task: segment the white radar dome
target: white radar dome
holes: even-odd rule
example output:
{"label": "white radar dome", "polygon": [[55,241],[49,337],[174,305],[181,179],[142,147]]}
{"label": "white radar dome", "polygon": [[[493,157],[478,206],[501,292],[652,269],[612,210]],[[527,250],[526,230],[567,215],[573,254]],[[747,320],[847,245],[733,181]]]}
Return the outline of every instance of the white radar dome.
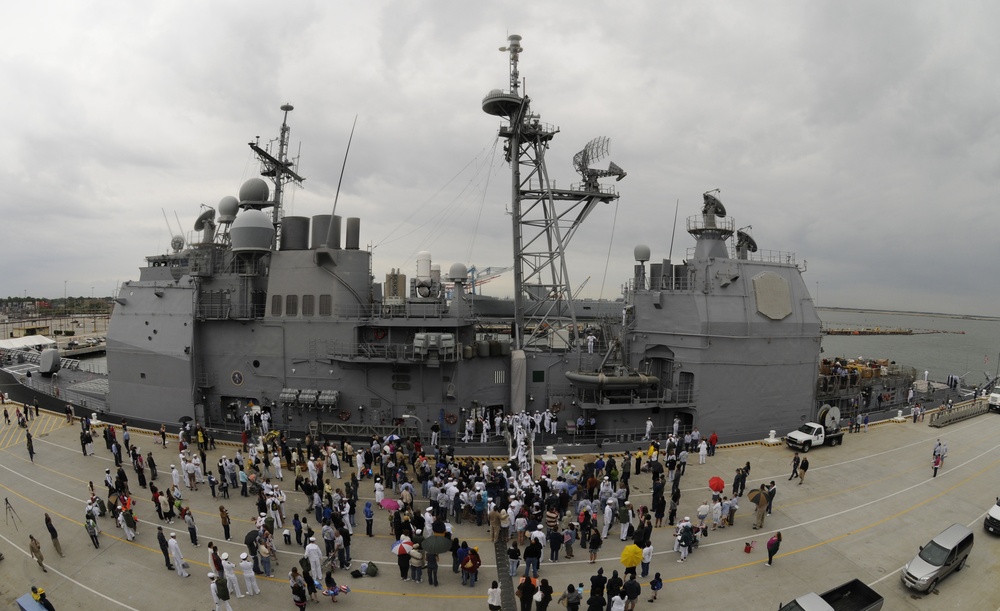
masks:
{"label": "white radar dome", "polygon": [[245,209],[238,214],[230,229],[230,237],[233,252],[267,252],[271,250],[271,246],[274,235],[274,228],[268,214],[259,210],[251,209]]}
{"label": "white radar dome", "polygon": [[239,202],[246,204],[263,203],[268,201],[269,195],[269,188],[266,182],[262,178],[255,177],[244,182],[239,191]]}
{"label": "white radar dome", "polygon": [[467,266],[459,262],[451,265],[449,269],[449,274],[448,276],[451,281],[460,282],[467,282],[468,270]]}
{"label": "white radar dome", "polygon": [[638,262],[645,262],[650,260],[651,250],[649,246],[644,244],[639,244],[634,247],[634,259]]}
{"label": "white radar dome", "polygon": [[217,221],[224,224],[232,223],[234,221],[239,210],[239,201],[236,197],[230,196],[226,196],[221,199],[217,207],[218,214]]}

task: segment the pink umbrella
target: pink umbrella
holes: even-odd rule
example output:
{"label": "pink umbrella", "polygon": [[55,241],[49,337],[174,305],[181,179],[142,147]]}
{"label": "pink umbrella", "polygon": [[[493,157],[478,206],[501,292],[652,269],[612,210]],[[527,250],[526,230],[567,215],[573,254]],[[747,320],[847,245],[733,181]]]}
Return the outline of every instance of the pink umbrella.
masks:
{"label": "pink umbrella", "polygon": [[720,477],[716,476],[709,479],[708,485],[710,489],[716,492],[721,492],[725,487],[725,481]]}
{"label": "pink umbrella", "polygon": [[388,510],[397,510],[401,507],[397,500],[389,498],[384,498],[380,503],[381,507]]}

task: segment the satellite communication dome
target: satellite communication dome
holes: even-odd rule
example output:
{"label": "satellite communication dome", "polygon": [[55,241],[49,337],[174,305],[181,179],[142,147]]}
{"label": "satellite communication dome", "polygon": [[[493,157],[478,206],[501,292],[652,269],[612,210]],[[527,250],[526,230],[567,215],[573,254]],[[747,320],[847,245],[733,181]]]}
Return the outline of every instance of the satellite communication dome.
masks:
{"label": "satellite communication dome", "polygon": [[232,196],[226,196],[221,199],[217,207],[218,213],[217,219],[219,223],[226,224],[232,223],[235,219],[239,209],[239,200]]}
{"label": "satellite communication dome", "polygon": [[649,246],[644,244],[639,244],[634,247],[634,258],[637,262],[641,262],[643,263],[650,260],[651,250]]}
{"label": "satellite communication dome", "polygon": [[449,279],[456,282],[466,282],[468,275],[468,270],[467,266],[459,262],[451,265],[449,269]]}
{"label": "satellite communication dome", "polygon": [[233,252],[270,252],[275,229],[268,214],[259,210],[248,209],[240,212],[231,226],[230,237]]}
{"label": "satellite communication dome", "polygon": [[251,204],[268,202],[269,194],[269,188],[266,182],[262,178],[255,177],[246,181],[241,187],[239,193],[239,201],[243,204]]}

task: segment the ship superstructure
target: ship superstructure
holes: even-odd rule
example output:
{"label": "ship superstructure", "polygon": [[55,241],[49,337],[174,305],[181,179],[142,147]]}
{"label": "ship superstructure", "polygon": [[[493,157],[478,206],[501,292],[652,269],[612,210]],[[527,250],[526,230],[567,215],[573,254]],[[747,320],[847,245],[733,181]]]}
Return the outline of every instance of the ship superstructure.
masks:
{"label": "ship superstructure", "polygon": [[109,390],[102,411],[156,424],[192,418],[213,428],[239,430],[245,413],[267,411],[277,428],[353,436],[387,432],[401,425],[424,431],[437,422],[452,439],[471,421],[475,429],[505,413],[556,411],[561,435],[574,432],[579,419],[596,419],[596,437],[614,439],[644,428],[647,417],[666,427],[677,417],[685,427],[718,432],[725,440],[750,439],[791,428],[817,411],[820,322],[793,254],[759,249],[747,230],[738,230],[714,191],[703,195],[702,211],[686,224],[697,245],[683,260],[651,260],[652,247],[636,246],[636,264],[619,300],[576,300],[565,254],[578,228],[599,205],[619,198],[609,182],[626,177],[620,166],[595,167],[608,153],[608,138],[594,138],[572,161],[581,179],[569,189],[554,189],[544,158],[559,129],[542,121],[519,82],[520,36],[508,37],[510,90],[493,90],[483,99],[482,110],[503,120],[499,130],[511,170],[512,251],[515,294],[510,301],[473,295],[474,277],[464,263],[454,263],[445,273],[428,252],[419,253],[411,279],[397,268],[377,279],[370,251],[361,248],[361,220],[330,214],[285,216],[281,200],[286,189],[304,184],[288,154],[290,104],[285,106],[279,137],[272,145],[250,142],[262,173],[197,217],[194,240],[176,239],[171,253],[149,257],[138,279],[121,285],[107,335]]}

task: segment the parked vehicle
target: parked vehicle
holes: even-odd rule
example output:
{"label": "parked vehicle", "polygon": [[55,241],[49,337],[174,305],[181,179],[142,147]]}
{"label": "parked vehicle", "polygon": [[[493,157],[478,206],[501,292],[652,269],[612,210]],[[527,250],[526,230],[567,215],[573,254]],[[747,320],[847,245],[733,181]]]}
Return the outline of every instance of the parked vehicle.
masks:
{"label": "parked vehicle", "polygon": [[784,606],[779,607],[779,611],[877,611],[881,609],[885,599],[871,588],[859,580],[855,579],[821,594],[809,593],[799,597]]}
{"label": "parked vehicle", "polygon": [[808,422],[786,435],[785,440],[788,447],[807,453],[813,446],[826,445],[835,446],[843,442],[844,433],[840,427],[840,411],[836,406],[824,405],[818,412],[818,422]]}
{"label": "parked vehicle", "polygon": [[989,509],[984,521],[984,528],[988,531],[996,534],[1000,534],[1000,497],[998,497],[996,504]]}
{"label": "parked vehicle", "polygon": [[993,388],[993,392],[989,395],[988,402],[988,407],[989,411],[1000,411],[1000,385],[998,385]]}
{"label": "parked vehicle", "polygon": [[952,572],[962,570],[974,543],[974,535],[968,527],[960,524],[953,524],[931,540],[927,545],[921,546],[920,551],[910,562],[905,565],[901,574],[901,581],[906,587],[923,592],[931,592],[937,587],[938,583]]}

